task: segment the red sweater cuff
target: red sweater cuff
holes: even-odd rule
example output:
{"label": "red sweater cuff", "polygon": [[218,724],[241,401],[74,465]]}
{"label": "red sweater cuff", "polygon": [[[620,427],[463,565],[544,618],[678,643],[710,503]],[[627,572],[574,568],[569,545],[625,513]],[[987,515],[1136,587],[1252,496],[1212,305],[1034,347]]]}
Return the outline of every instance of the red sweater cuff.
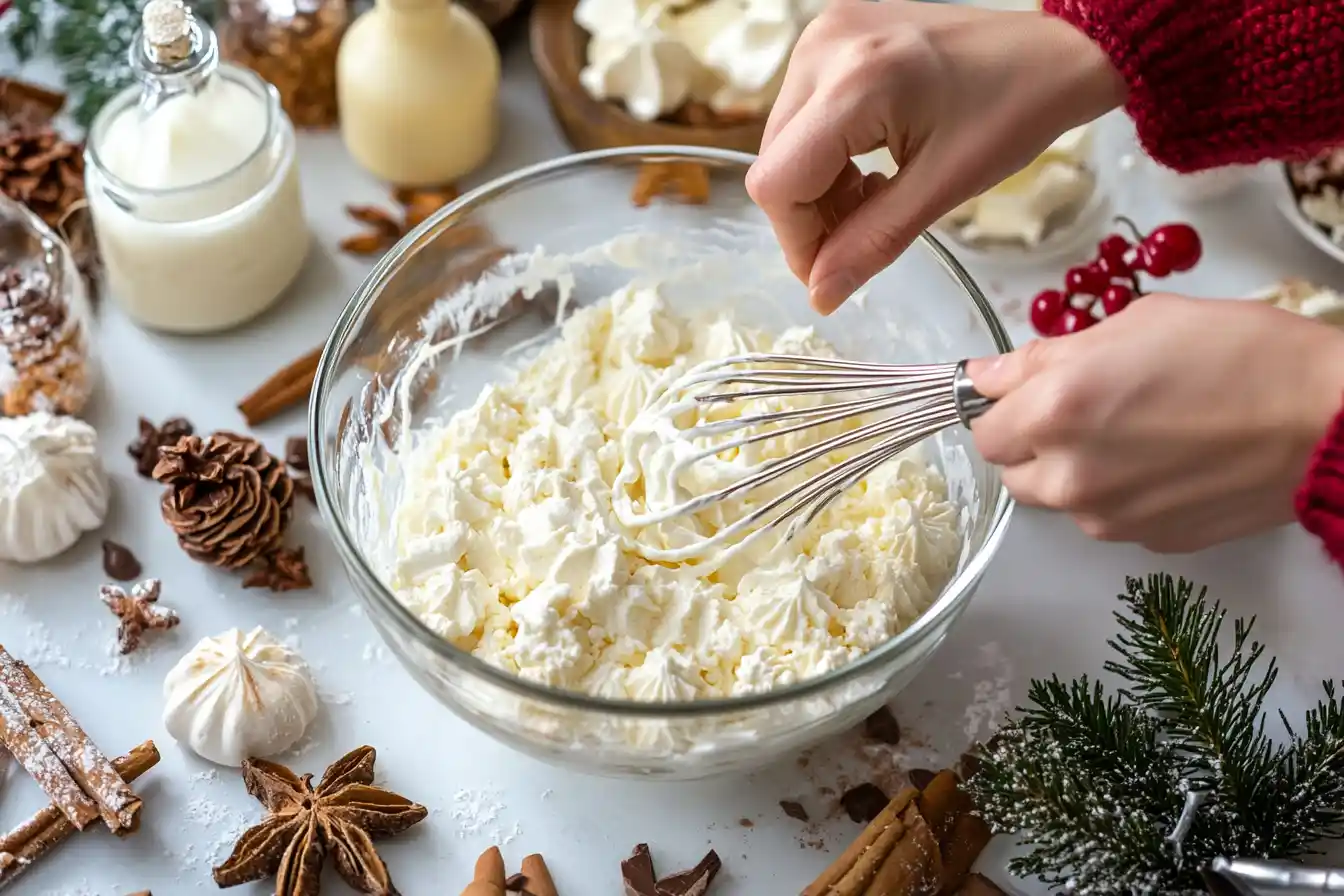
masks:
{"label": "red sweater cuff", "polygon": [[1338,0],[1044,0],[1043,9],[1082,30],[1108,55],[1129,86],[1126,109],[1135,122],[1143,147],[1155,160],[1182,172],[1233,164],[1252,164],[1271,158],[1309,157],[1344,140],[1344,4]]}
{"label": "red sweater cuff", "polygon": [[1340,410],[1323,439],[1318,444],[1306,475],[1296,495],[1295,503],[1297,516],[1304,528],[1321,540],[1328,554],[1338,563],[1344,566],[1344,410]]}

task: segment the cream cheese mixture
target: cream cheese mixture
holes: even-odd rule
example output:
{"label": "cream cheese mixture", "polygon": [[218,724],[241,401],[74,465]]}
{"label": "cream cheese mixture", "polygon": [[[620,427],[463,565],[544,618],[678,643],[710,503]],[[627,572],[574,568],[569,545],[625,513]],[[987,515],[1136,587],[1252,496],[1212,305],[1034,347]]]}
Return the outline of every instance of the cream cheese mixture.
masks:
{"label": "cream cheese mixture", "polygon": [[[728,316],[688,319],[671,312],[655,288],[629,287],[571,316],[558,338],[510,382],[487,386],[471,407],[417,431],[401,457],[405,486],[391,517],[396,560],[387,577],[396,596],[434,631],[457,646],[528,680],[610,698],[668,702],[758,693],[821,674],[857,658],[908,626],[931,604],[950,577],[960,554],[959,513],[941,473],[914,453],[885,464],[831,505],[806,531],[790,541],[762,543],[713,563],[657,563],[643,557],[639,545],[671,548],[709,536],[743,511],[743,502],[630,532],[618,521],[612,495],[626,457],[622,439],[651,396],[677,374],[703,361],[760,351],[815,355],[834,354],[809,328],[791,328],[777,337],[738,325]],[[746,464],[795,450],[820,436],[802,433],[754,445]],[[751,405],[723,405],[717,414],[749,412]]]}

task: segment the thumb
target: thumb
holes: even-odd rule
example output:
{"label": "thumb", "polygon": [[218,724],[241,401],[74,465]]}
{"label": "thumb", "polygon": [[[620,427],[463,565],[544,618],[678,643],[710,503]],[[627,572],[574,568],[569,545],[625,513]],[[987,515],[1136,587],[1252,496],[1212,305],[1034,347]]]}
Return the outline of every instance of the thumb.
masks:
{"label": "thumb", "polygon": [[966,370],[976,391],[988,398],[999,399],[1014,391],[1046,366],[1054,352],[1051,340],[1035,340],[1017,350],[993,357],[975,359],[968,361]]}
{"label": "thumb", "polygon": [[939,204],[943,188],[937,185],[937,171],[928,171],[927,154],[920,154],[902,165],[894,176],[879,185],[875,179],[865,179],[865,199],[822,242],[810,273],[809,284],[812,305],[824,314],[834,311],[866,282],[883,270],[908,248],[923,230],[932,225],[943,210]]}

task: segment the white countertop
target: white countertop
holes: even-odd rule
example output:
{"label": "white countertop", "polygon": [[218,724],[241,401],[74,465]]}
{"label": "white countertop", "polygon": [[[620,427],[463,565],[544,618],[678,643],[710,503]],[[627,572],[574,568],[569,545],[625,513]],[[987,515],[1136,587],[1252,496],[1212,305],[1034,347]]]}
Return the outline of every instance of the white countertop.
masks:
{"label": "white countertop", "polygon": [[[115,488],[115,506],[102,536],[127,544],[164,584],[163,601],[181,611],[183,624],[125,661],[111,654],[115,620],[96,600],[102,575],[98,537],[89,537],[61,559],[35,568],[0,566],[0,642],[35,669],[110,755],[152,737],[164,760],[135,786],[146,799],[141,833],[123,842],[97,830],[77,836],[19,881],[13,893],[114,896],[148,888],[160,896],[214,889],[209,869],[226,854],[239,831],[262,815],[233,770],[217,770],[178,747],[161,727],[160,683],[166,670],[200,637],[259,624],[294,642],[313,665],[324,699],[322,714],[301,750],[281,759],[312,773],[359,744],[377,746],[379,781],[431,808],[429,820],[380,847],[399,887],[408,896],[458,893],[478,853],[501,843],[512,871],[528,851],[546,854],[562,893],[585,896],[620,893],[619,862],[637,841],[648,841],[662,870],[690,866],[712,845],[725,861],[716,896],[775,896],[801,890],[861,828],[837,813],[835,794],[862,779],[893,782],[902,768],[944,766],[1023,696],[1030,676],[1097,673],[1124,576],[1166,570],[1204,584],[1236,614],[1259,614],[1259,632],[1284,667],[1272,697],[1294,719],[1317,698],[1320,679],[1338,674],[1338,633],[1344,621],[1344,584],[1309,537],[1290,529],[1194,556],[1162,558],[1128,547],[1089,542],[1061,519],[1022,509],[965,618],[928,668],[893,704],[907,737],[897,750],[864,747],[855,735],[755,774],[690,784],[608,781],[565,774],[505,749],[469,728],[419,689],[391,657],[362,613],[311,506],[301,502],[296,540],[306,544],[317,587],[283,596],[240,589],[239,581],[188,561],[157,514],[158,487],[136,476],[125,450],[141,415],[156,421],[183,413],[202,431],[243,426],[234,406],[246,390],[320,341],[368,267],[333,248],[354,227],[341,212],[346,203],[385,201],[385,190],[350,164],[334,134],[300,138],[305,197],[317,247],[292,295],[258,322],[225,336],[189,339],[146,334],[105,301],[97,337],[104,381],[88,416],[99,429]],[[1118,208],[1148,226],[1185,217],[1200,227],[1208,252],[1197,272],[1171,283],[1199,295],[1239,295],[1289,274],[1344,288],[1344,272],[1304,243],[1276,214],[1267,191],[1254,187],[1216,205],[1182,211],[1157,195],[1153,182],[1115,163],[1102,174],[1115,185]],[[522,43],[507,55],[502,149],[474,182],[564,152]],[[1015,339],[1029,338],[1023,310],[1032,291],[1056,284],[1063,271],[1049,268],[1008,273],[978,268],[977,276],[1012,320]],[[0,828],[7,829],[45,802],[35,783],[12,773],[0,799]],[[294,412],[258,431],[274,449],[304,428],[303,412]],[[1124,121],[1108,121],[1103,159],[1133,151]],[[818,822],[810,827],[783,816],[780,799],[799,799]],[[980,866],[1001,883],[1008,883],[994,848]],[[262,882],[235,892],[271,892]],[[329,892],[347,892],[332,874]]]}

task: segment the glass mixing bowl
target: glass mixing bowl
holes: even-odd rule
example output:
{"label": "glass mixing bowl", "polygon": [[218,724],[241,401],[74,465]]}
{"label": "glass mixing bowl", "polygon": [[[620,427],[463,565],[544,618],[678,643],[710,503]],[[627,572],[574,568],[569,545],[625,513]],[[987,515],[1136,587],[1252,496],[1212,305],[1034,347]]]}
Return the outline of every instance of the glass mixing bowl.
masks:
{"label": "glass mixing bowl", "polygon": [[[1009,337],[985,297],[954,258],[928,234],[835,315],[822,319],[809,309],[805,289],[789,274],[767,222],[745,193],[744,175],[753,157],[733,152],[683,147],[638,147],[578,154],[520,170],[464,195],[415,229],[380,261],[339,318],[320,361],[310,412],[316,498],[369,618],[413,677],[456,714],[501,742],[558,765],[606,775],[691,778],[764,764],[858,723],[914,678],[962,614],[1004,534],[1012,506],[995,470],[977,455],[968,433],[959,427],[929,441],[930,453],[947,475],[951,494],[962,509],[963,548],[955,572],[933,605],[911,627],[848,666],[766,694],[682,703],[647,703],[597,698],[529,682],[452,646],[396,600],[378,571],[388,567],[388,516],[402,488],[393,446],[402,433],[471,404],[484,384],[507,374],[556,332],[557,309],[595,302],[635,278],[656,277],[670,305],[683,313],[731,305],[738,320],[774,332],[807,323],[847,358],[897,363],[926,363],[994,354],[1010,349]],[[711,170],[710,199],[700,206],[657,200],[640,209],[630,196],[643,165],[694,162]]]}

